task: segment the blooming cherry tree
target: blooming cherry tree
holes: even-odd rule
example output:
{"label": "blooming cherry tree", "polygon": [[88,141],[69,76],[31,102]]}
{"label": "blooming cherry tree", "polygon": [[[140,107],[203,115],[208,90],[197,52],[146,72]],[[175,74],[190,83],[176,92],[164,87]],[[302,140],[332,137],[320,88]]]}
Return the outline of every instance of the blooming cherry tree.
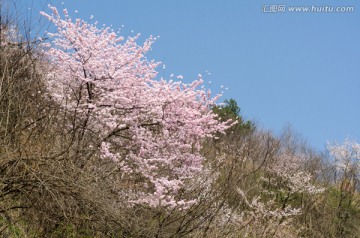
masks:
{"label": "blooming cherry tree", "polygon": [[348,139],[342,144],[335,143],[328,145],[328,149],[334,161],[337,174],[338,178],[342,182],[341,189],[348,190],[354,190],[356,186],[360,180],[359,175],[360,177],[360,144],[354,141]]}
{"label": "blooming cherry tree", "polygon": [[353,168],[355,169],[359,169],[360,163],[360,144],[357,143],[348,139],[342,144],[338,144],[328,145],[328,149],[330,153],[334,160],[337,170],[343,173],[345,173]]}
{"label": "blooming cherry tree", "polygon": [[311,182],[312,176],[302,168],[302,167],[306,160],[306,156],[301,154],[299,155],[284,152],[277,157],[275,161],[268,166],[267,171],[270,175],[269,179],[264,179],[265,181],[269,181],[273,186],[280,187],[282,192],[289,194],[299,193],[314,194],[322,193],[325,189],[318,187]]}
{"label": "blooming cherry tree", "polygon": [[219,122],[211,109],[220,95],[212,98],[210,92],[199,88],[204,81],[200,78],[189,84],[161,79],[156,79],[157,74],[156,67],[160,64],[146,59],[145,54],[150,50],[155,38],[150,36],[141,47],[136,42],[139,36],[125,38],[120,37],[109,28],[98,28],[97,23],[91,24],[79,19],[72,20],[65,8],[62,15],[54,6],[50,6],[51,14],[40,12],[57,27],[57,33],[48,33],[52,40],[46,53],[53,69],[47,78],[48,89],[52,98],[60,104],[63,109],[75,113],[82,123],[82,134],[91,133],[98,136],[99,158],[114,161],[121,169],[122,177],[137,178],[137,184],[126,192],[131,203],[170,207],[184,207],[196,201],[180,199],[178,195],[180,190],[184,189],[185,181],[201,170],[203,158],[199,153],[203,139],[219,132],[223,133],[231,125],[231,121]]}

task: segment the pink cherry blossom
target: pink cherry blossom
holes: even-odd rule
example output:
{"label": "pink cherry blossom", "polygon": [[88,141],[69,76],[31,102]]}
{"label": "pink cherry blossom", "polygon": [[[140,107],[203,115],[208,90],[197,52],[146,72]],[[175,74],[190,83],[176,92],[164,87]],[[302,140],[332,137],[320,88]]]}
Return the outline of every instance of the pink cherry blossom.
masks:
{"label": "pink cherry blossom", "polygon": [[195,202],[177,198],[178,191],[185,186],[185,181],[202,170],[203,157],[200,153],[202,141],[218,132],[222,133],[231,125],[232,121],[220,122],[211,110],[219,96],[211,97],[209,91],[200,88],[203,83],[201,76],[190,84],[156,79],[157,73],[156,69],[160,63],[149,60],[145,57],[154,41],[154,37],[150,36],[141,47],[136,42],[139,36],[125,38],[116,34],[108,27],[98,28],[96,24],[90,24],[80,19],[72,20],[66,11],[63,17],[54,6],[49,6],[53,14],[40,13],[57,27],[57,32],[49,34],[52,40],[50,49],[45,51],[53,69],[47,77],[47,86],[52,98],[61,105],[63,109],[74,113],[84,121],[84,130],[90,131],[99,137],[99,148],[100,158],[109,160],[119,164],[124,174],[129,177],[141,176],[143,185],[126,192],[133,198],[128,202],[169,207],[185,207]]}

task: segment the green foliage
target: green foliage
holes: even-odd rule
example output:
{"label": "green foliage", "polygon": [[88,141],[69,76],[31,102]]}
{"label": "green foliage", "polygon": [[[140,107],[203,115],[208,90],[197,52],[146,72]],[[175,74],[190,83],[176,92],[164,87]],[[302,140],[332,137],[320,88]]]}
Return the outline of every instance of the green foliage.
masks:
{"label": "green foliage", "polygon": [[76,238],[76,231],[74,225],[70,224],[61,224],[55,229],[52,235],[54,238],[67,237],[72,238]]}
{"label": "green foliage", "polygon": [[231,100],[226,100],[224,101],[224,105],[214,107],[213,110],[218,116],[220,121],[226,121],[230,119],[237,122],[238,123],[227,131],[233,131],[237,133],[249,133],[254,132],[256,128],[254,123],[249,120],[245,121],[241,115],[240,112],[241,110],[237,103],[234,99],[229,99]]}

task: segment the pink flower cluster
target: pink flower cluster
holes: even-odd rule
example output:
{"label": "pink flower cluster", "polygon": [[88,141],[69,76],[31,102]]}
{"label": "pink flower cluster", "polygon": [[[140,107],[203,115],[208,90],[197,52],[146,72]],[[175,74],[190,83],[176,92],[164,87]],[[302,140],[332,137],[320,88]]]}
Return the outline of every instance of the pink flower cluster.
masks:
{"label": "pink flower cluster", "polygon": [[178,192],[185,187],[185,181],[201,170],[203,158],[200,154],[202,140],[230,127],[232,122],[219,122],[211,109],[220,95],[211,99],[210,92],[199,88],[204,81],[200,78],[189,84],[156,79],[157,73],[156,68],[160,63],[147,60],[145,55],[151,48],[154,38],[150,36],[141,47],[136,42],[139,36],[125,38],[120,37],[109,28],[98,28],[96,24],[91,24],[79,19],[72,20],[65,8],[63,18],[55,7],[49,6],[53,14],[40,13],[46,17],[57,27],[57,32],[50,34],[52,40],[46,53],[53,68],[47,79],[48,87],[52,97],[65,109],[78,114],[86,121],[86,129],[99,136],[99,148],[100,158],[108,159],[119,164],[124,174],[129,177],[140,176],[140,185],[128,192],[132,194],[131,202],[145,204],[152,206],[181,207],[194,203],[194,200],[183,200]]}

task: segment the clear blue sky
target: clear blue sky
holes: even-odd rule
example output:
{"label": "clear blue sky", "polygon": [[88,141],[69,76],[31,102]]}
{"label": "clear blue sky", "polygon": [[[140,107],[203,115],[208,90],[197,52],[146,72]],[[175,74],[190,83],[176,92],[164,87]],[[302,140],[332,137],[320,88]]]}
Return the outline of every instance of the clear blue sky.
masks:
{"label": "clear blue sky", "polygon": [[[220,92],[220,85],[230,88],[224,92],[223,99],[233,98],[239,103],[243,116],[278,134],[288,123],[317,149],[322,150],[328,141],[342,141],[347,137],[360,141],[360,1],[323,0],[319,1],[303,0],[299,1],[271,0],[256,1],[252,0],[124,0],[64,0],[64,6],[75,16],[74,10],[78,10],[78,16],[87,20],[91,14],[102,24],[111,25],[115,28],[125,25],[122,34],[141,33],[143,38],[152,35],[161,35],[148,58],[153,58],[166,64],[165,76],[182,74],[187,82],[196,78],[198,73],[205,74],[207,69],[211,74],[206,76],[206,80],[213,83],[205,84],[215,92]],[[289,12],[287,8],[291,6],[354,6],[354,13],[335,13],[323,12],[311,13]],[[285,13],[262,13],[263,5],[285,5],[286,9]],[[31,10],[36,15],[41,4],[47,0],[27,1],[23,0],[23,6],[34,4]],[[60,6],[62,1],[50,0],[53,5]],[[269,6],[264,7],[269,11]]]}

